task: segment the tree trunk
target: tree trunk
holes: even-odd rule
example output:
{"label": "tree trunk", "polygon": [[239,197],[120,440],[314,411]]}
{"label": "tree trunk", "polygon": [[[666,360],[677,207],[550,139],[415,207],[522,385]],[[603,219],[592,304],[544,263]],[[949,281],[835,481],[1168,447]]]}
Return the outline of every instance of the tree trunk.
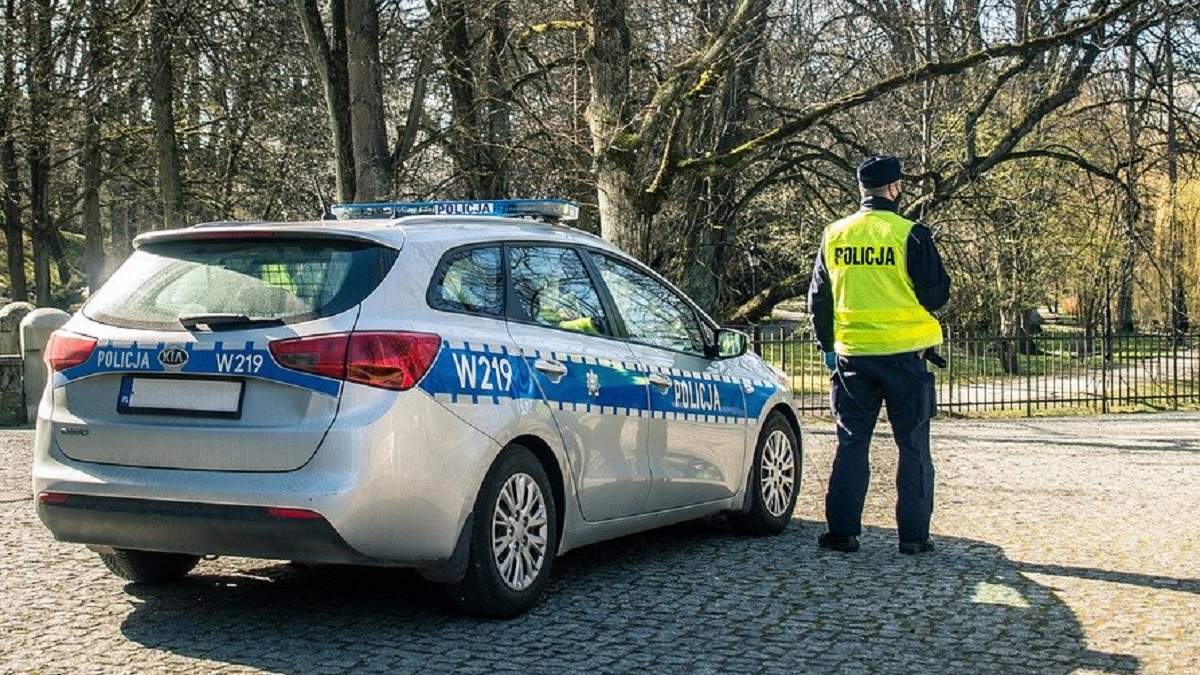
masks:
{"label": "tree trunk", "polygon": [[[725,289],[730,276],[729,259],[736,237],[741,203],[738,198],[739,178],[737,171],[718,175],[698,176],[690,180],[683,204],[685,215],[681,220],[686,228],[683,238],[685,250],[693,253],[679,262],[684,266],[675,274],[681,288],[707,312],[715,316],[727,309],[731,299]],[[729,70],[701,115],[701,129],[692,151],[725,153],[752,137],[748,127],[751,109],[746,103],[751,97],[764,44],[762,37],[767,25],[766,3],[759,5],[757,14],[748,22],[747,30],[738,35],[730,47],[730,53],[737,55],[737,65]],[[735,3],[729,0],[715,0],[707,15],[723,21]]]}
{"label": "tree trunk", "polygon": [[449,150],[466,197],[476,199],[508,197],[510,168],[508,161],[511,137],[511,93],[504,63],[506,52],[510,10],[507,0],[499,0],[490,7],[483,30],[483,49],[477,52],[473,47],[471,17],[465,0],[443,0],[435,6],[441,29],[441,48],[447,71],[452,114]]}
{"label": "tree trunk", "polygon": [[103,86],[107,76],[109,47],[107,43],[107,0],[91,0],[86,71],[88,84],[83,96],[84,131],[80,159],[80,169],[82,185],[82,217],[85,240],[84,263],[89,289],[93,291],[99,287],[105,278],[105,263],[104,238],[101,216],[100,192],[102,184],[102,164],[100,122]]}
{"label": "tree trunk", "polygon": [[1168,238],[1170,271],[1171,278],[1169,320],[1172,330],[1176,337],[1188,331],[1190,324],[1187,307],[1187,294],[1183,271],[1185,243],[1182,234],[1182,224],[1176,211],[1179,192],[1179,157],[1176,97],[1173,20],[1169,15],[1166,21],[1164,51],[1165,68],[1166,110],[1167,121],[1166,130],[1166,141],[1169,217],[1169,234]]}
{"label": "tree trunk", "polygon": [[649,260],[651,254],[650,245],[650,219],[636,202],[635,197],[641,189],[640,183],[628,172],[613,165],[611,157],[601,157],[596,160],[595,168],[599,214],[601,223],[601,236],[627,252],[642,260]]}
{"label": "tree trunk", "polygon": [[[1117,329],[1121,332],[1132,332],[1135,327],[1134,310],[1133,306],[1136,265],[1135,261],[1138,254],[1137,233],[1140,210],[1137,193],[1140,174],[1139,158],[1140,124],[1138,110],[1138,96],[1137,49],[1129,49],[1126,73],[1126,94],[1125,105],[1128,161],[1127,161],[1126,194],[1124,209],[1124,254],[1121,259],[1117,295]],[[1135,20],[1138,13],[1136,9],[1134,13]]]}
{"label": "tree trunk", "polygon": [[316,70],[323,87],[334,149],[337,201],[345,203],[354,201],[356,188],[354,146],[352,128],[346,33],[346,12],[344,0],[331,0],[331,28],[327,35],[316,0],[294,0],[306,37]]}
{"label": "tree trunk", "polygon": [[12,123],[18,85],[16,81],[13,30],[17,20],[14,0],[6,0],[5,4],[3,44],[0,48],[3,52],[3,79],[0,83],[0,156],[0,187],[3,191],[2,204],[6,242],[7,266],[10,282],[7,292],[13,301],[28,300],[28,291],[25,269],[21,204],[21,185]]}
{"label": "tree trunk", "polygon": [[1017,374],[1019,370],[1019,361],[1020,343],[1024,338],[1023,320],[1024,314],[1019,310],[1005,308],[1000,313],[1000,333],[996,342],[996,352],[1003,372],[1010,375]]}
{"label": "tree trunk", "polygon": [[508,0],[497,0],[487,17],[486,48],[486,70],[487,74],[484,128],[485,141],[483,147],[487,172],[484,187],[489,198],[504,198],[509,196],[509,158],[511,138],[511,92],[505,67],[510,18],[510,5]]}
{"label": "tree trunk", "polygon": [[151,92],[152,112],[157,148],[158,183],[162,201],[162,228],[171,229],[184,225],[182,184],[175,125],[176,121],[174,109],[174,71],[172,63],[175,18],[169,0],[154,0],[150,7],[151,17],[150,35],[151,47]]}
{"label": "tree trunk", "polygon": [[361,203],[380,201],[390,193],[390,158],[384,110],[379,45],[380,32],[378,9],[374,0],[345,0],[348,85],[355,166],[355,201]]}
{"label": "tree trunk", "polygon": [[50,259],[54,229],[49,210],[50,144],[47,134],[52,125],[49,120],[54,59],[51,52],[53,0],[36,0],[27,5],[30,52],[30,63],[28,82],[30,119],[38,122],[30,126],[27,156],[30,180],[31,229],[34,259],[34,286],[35,302],[40,306],[50,306],[52,302]]}
{"label": "tree trunk", "polygon": [[29,296],[25,267],[24,238],[20,197],[21,187],[14,140],[8,135],[7,120],[0,122],[0,131],[5,137],[0,146],[0,181],[3,185],[3,199],[4,233],[6,241],[7,267],[10,283],[7,294],[13,301],[26,301]]}
{"label": "tree trunk", "polygon": [[649,257],[649,220],[636,205],[636,195],[644,188],[633,173],[639,151],[640,140],[629,130],[630,120],[626,104],[628,100],[632,52],[630,32],[626,20],[629,0],[584,0],[587,13],[588,40],[583,56],[590,76],[590,95],[585,117],[591,133],[593,153],[593,169],[596,179],[601,236],[643,260]]}

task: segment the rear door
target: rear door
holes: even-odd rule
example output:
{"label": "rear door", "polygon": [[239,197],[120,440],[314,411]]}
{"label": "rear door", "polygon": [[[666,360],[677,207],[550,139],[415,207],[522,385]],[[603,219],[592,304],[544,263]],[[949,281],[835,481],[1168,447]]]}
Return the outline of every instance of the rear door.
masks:
{"label": "rear door", "polygon": [[580,506],[585,519],[596,521],[644,512],[649,494],[651,473],[646,443],[649,428],[647,383],[626,343],[612,336],[612,322],[579,251],[570,247],[530,244],[507,245],[511,294],[509,302],[509,333],[518,345],[554,417],[576,477]]}
{"label": "rear door", "polygon": [[[301,467],[313,455],[337,413],[341,381],[282,367],[269,346],[293,338],[354,330],[360,301],[378,285],[396,259],[396,250],[368,242],[333,238],[265,236],[260,232],[251,237],[234,235],[158,242],[142,246],[66,326],[63,334],[96,341],[88,359],[53,375],[53,432],[63,452],[75,460],[137,466],[204,470],[283,471]],[[312,355],[292,353],[287,358],[304,360]]]}

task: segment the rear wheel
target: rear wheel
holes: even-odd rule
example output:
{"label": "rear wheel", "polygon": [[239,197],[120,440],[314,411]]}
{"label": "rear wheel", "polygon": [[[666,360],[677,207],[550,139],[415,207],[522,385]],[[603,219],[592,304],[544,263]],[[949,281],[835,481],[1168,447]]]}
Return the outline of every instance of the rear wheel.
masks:
{"label": "rear wheel", "polygon": [[557,550],[556,514],[553,495],[546,473],[537,458],[524,446],[512,445],[502,454],[489,471],[476,501],[467,574],[461,581],[447,586],[448,596],[461,610],[478,616],[499,618],[516,616],[534,605],[544,590]]}
{"label": "rear wheel", "polygon": [[754,461],[747,487],[748,508],[742,512],[730,514],[729,521],[734,529],[745,534],[777,534],[783,531],[791,519],[797,498],[800,480],[801,450],[794,430],[784,415],[774,411],[768,416],[756,448]]}
{"label": "rear wheel", "polygon": [[107,568],[121,578],[137,583],[149,585],[157,585],[175,582],[187,575],[198,563],[200,557],[195,555],[155,552],[126,549],[113,549],[112,553],[100,553],[100,558]]}

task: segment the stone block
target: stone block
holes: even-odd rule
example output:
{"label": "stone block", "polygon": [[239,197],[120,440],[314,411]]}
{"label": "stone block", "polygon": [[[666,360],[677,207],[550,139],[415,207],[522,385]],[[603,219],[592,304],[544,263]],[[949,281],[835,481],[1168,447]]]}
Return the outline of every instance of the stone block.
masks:
{"label": "stone block", "polygon": [[64,311],[52,308],[40,308],[31,312],[22,320],[20,329],[21,343],[21,352],[24,358],[24,397],[27,420],[36,419],[36,411],[46,385],[48,372],[44,360],[44,351],[51,334],[67,322],[71,316]]}

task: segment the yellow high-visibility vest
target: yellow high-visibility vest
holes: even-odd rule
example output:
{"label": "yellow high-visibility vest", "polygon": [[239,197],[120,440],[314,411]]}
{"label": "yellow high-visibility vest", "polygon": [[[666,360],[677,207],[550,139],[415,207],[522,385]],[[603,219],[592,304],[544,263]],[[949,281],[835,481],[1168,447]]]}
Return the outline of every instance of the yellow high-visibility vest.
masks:
{"label": "yellow high-visibility vest", "polygon": [[296,295],[298,287],[286,265],[279,263],[269,263],[261,266],[259,272],[260,279],[267,283]]}
{"label": "yellow high-visibility vest", "polygon": [[833,303],[833,329],[836,353],[847,355],[883,355],[915,351],[942,344],[942,330],[939,322],[918,302],[906,264],[906,248],[913,222],[889,211],[872,210],[859,212],[832,224],[825,231],[822,249],[831,284]]}

